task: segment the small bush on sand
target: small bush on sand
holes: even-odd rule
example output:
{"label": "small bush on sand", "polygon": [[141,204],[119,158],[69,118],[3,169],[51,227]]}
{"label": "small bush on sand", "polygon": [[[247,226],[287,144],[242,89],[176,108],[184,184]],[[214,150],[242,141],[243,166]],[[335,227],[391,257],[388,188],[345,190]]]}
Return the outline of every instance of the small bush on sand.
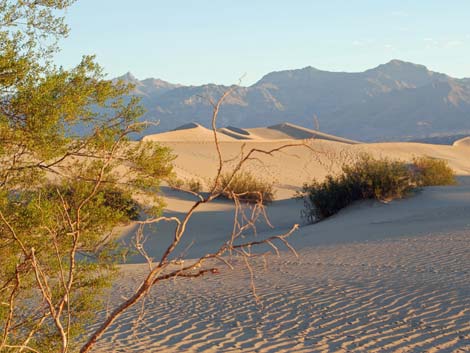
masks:
{"label": "small bush on sand", "polygon": [[187,181],[187,186],[189,190],[195,193],[200,193],[202,190],[203,186],[200,180],[194,179],[194,178]]}
{"label": "small bush on sand", "polygon": [[184,180],[179,178],[174,175],[172,175],[167,181],[169,186],[174,189],[180,189],[184,187],[185,182]]}
{"label": "small bush on sand", "polygon": [[447,162],[443,160],[435,159],[428,157],[417,157],[413,159],[413,165],[415,170],[416,176],[416,181],[419,186],[426,186],[449,185],[456,185],[456,180],[454,171],[449,167]]}
{"label": "small bush on sand", "polygon": [[344,182],[349,185],[353,193],[353,198],[366,199],[389,200],[396,198],[400,198],[408,194],[413,186],[413,180],[409,165],[405,162],[387,159],[377,159],[365,154],[360,156],[354,165],[345,165],[342,169]]}
{"label": "small bush on sand", "polygon": [[183,190],[190,191],[194,193],[199,193],[203,190],[203,185],[201,181],[197,179],[193,178],[189,179],[183,179],[179,178],[175,175],[172,176],[172,177],[167,180],[169,186],[174,189],[179,190]]}
{"label": "small bush on sand", "polygon": [[344,176],[336,177],[330,175],[321,183],[315,181],[310,184],[304,184],[301,197],[304,201],[304,208],[302,211],[302,217],[304,218],[310,223],[324,219],[333,215],[350,204],[354,201],[360,199],[359,194],[360,190],[353,190],[351,187],[355,186],[351,183],[347,183]]}
{"label": "small bush on sand", "polygon": [[415,158],[411,165],[402,161],[396,161],[388,159],[377,159],[367,155],[362,155],[355,163],[343,166],[341,174],[336,176],[329,175],[323,182],[315,182],[304,185],[299,197],[303,198],[305,206],[301,216],[310,222],[315,222],[331,216],[356,201],[366,199],[372,199],[384,201],[404,197],[417,187],[439,185],[452,185],[456,183],[454,172],[445,161],[423,157]]}
{"label": "small bush on sand", "polygon": [[262,201],[263,204],[267,204],[272,202],[274,198],[273,183],[263,180],[248,172],[241,172],[236,174],[232,179],[230,174],[222,174],[218,187],[218,191],[222,193],[222,197],[232,199],[234,194],[242,201],[252,203],[256,203]]}
{"label": "small bush on sand", "polygon": [[335,176],[328,176],[322,183],[314,182],[310,184],[304,184],[302,191],[302,196],[304,198],[305,208],[302,212],[303,217],[310,222],[318,221],[333,215],[343,208],[358,200],[366,199],[389,200],[395,198],[400,198],[408,194],[413,187],[413,176],[410,172],[409,167],[406,163],[387,159],[376,159],[367,155],[361,155],[355,164],[343,166],[341,175]]}

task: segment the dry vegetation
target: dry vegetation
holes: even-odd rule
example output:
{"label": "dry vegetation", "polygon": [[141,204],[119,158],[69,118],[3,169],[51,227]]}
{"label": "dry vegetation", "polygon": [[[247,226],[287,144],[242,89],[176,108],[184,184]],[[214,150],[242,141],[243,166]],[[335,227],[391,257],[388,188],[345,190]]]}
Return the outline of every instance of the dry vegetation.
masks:
{"label": "dry vegetation", "polygon": [[233,176],[227,173],[222,175],[218,186],[218,190],[221,191],[221,196],[230,199],[238,198],[242,202],[269,204],[274,200],[274,196],[273,183],[262,179],[249,172],[239,172]]}
{"label": "dry vegetation", "polygon": [[417,184],[420,186],[456,185],[457,183],[455,178],[455,174],[446,161],[432,158],[428,157],[417,157],[413,159],[413,166],[415,169],[417,177]]}
{"label": "dry vegetation", "polygon": [[300,196],[304,201],[305,206],[302,215],[308,222],[316,222],[336,214],[340,210],[358,200],[371,199],[386,201],[407,196],[410,192],[419,187],[439,185],[452,185],[456,183],[454,172],[445,161],[423,157],[415,158],[411,164],[402,161],[387,159],[377,159],[365,154],[359,157],[357,161],[343,166],[341,175],[328,175],[324,181],[320,182],[315,181],[304,185]]}

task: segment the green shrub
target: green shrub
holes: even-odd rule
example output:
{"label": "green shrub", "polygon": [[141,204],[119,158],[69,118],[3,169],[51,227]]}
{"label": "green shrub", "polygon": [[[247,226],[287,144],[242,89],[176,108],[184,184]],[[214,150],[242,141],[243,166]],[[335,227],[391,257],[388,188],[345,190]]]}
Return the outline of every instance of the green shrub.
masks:
{"label": "green shrub", "polygon": [[404,197],[412,190],[415,185],[414,176],[410,169],[409,165],[404,162],[387,159],[377,159],[367,155],[361,155],[355,163],[343,166],[341,175],[335,176],[328,176],[322,183],[314,182],[303,186],[301,197],[304,198],[305,207],[301,215],[310,222],[319,221],[332,215],[356,201],[366,199],[387,200]]}
{"label": "green shrub", "polygon": [[264,205],[272,202],[274,198],[273,183],[260,179],[248,172],[241,172],[236,174],[232,179],[230,174],[224,174],[221,176],[217,191],[222,193],[221,196],[227,198],[232,199],[232,195],[234,194],[242,201],[252,203],[262,202]]}
{"label": "green shrub", "polygon": [[302,191],[304,195],[300,196],[304,199],[304,210],[302,210],[302,217],[306,219],[309,223],[315,222],[331,216],[354,201],[360,199],[360,190],[355,188],[353,183],[348,183],[343,176],[335,177],[328,175],[323,183],[315,182],[308,184],[304,184]]}
{"label": "green shrub", "polygon": [[172,177],[167,180],[168,184],[171,188],[178,189],[180,189],[184,187],[185,182],[184,180],[179,178],[174,175]]}
{"label": "green shrub", "polygon": [[396,198],[400,198],[408,194],[413,186],[413,176],[407,163],[400,161],[385,159],[377,159],[365,154],[359,157],[355,164],[351,165],[345,165],[342,169],[344,182],[350,185],[348,186],[356,191],[353,196],[360,199],[367,199],[388,200]]}
{"label": "green shrub", "polygon": [[201,192],[203,187],[201,181],[193,178],[187,181],[187,186],[189,190],[195,193],[199,193]]}
{"label": "green shrub", "polygon": [[343,166],[341,175],[335,176],[330,175],[321,183],[316,181],[304,185],[299,197],[303,198],[305,207],[301,215],[310,222],[319,221],[332,215],[356,201],[365,199],[388,200],[405,197],[416,187],[438,185],[452,185],[456,183],[454,172],[445,161],[423,157],[415,158],[411,165],[404,162],[387,159],[377,159],[367,155],[361,155],[355,163]]}
{"label": "green shrub", "polygon": [[416,181],[419,186],[426,186],[449,185],[456,185],[456,180],[454,171],[449,167],[447,162],[443,160],[435,159],[428,157],[417,157],[413,159],[413,164],[415,168],[416,177]]}
{"label": "green shrub", "polygon": [[115,188],[106,188],[103,192],[104,206],[108,207],[115,211],[123,213],[123,219],[134,220],[139,220],[140,208],[138,204],[132,197],[129,193],[119,189]]}

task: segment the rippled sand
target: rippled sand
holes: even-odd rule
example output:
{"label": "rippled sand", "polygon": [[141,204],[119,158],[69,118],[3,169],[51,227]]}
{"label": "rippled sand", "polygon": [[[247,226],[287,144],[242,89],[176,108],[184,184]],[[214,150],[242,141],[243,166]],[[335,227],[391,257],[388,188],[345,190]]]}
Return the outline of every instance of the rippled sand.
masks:
{"label": "rippled sand", "polygon": [[[181,280],[168,282],[153,291],[145,301],[146,313],[140,317],[141,305],[127,313],[109,332],[99,345],[100,351],[127,352],[378,352],[465,352],[470,350],[470,231],[462,232],[319,247],[300,251],[299,259],[287,254],[281,257],[269,256],[267,271],[261,258],[255,262],[257,291],[262,305],[257,305],[250,291],[248,274],[241,264],[236,270],[224,270],[219,276],[209,276],[202,280]],[[143,270],[139,265],[126,267],[126,276],[119,285],[119,290],[125,293],[136,274]]]}

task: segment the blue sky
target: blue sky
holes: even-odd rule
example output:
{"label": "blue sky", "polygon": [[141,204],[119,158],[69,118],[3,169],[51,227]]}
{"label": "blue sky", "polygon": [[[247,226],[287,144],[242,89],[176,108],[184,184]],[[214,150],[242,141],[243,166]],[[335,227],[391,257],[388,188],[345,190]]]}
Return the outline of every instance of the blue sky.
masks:
{"label": "blue sky", "polygon": [[66,17],[71,29],[71,35],[61,42],[62,50],[56,57],[56,62],[66,68],[76,64],[84,54],[96,54],[98,61],[111,78],[130,71],[139,79],[153,77],[184,84],[221,83],[228,84],[235,83],[246,73],[242,83],[249,86],[270,71],[299,68],[311,65],[320,69],[336,71],[361,71],[396,58],[426,65],[431,69],[459,77],[470,77],[470,0],[321,0],[165,0],[79,0],[68,11]]}

